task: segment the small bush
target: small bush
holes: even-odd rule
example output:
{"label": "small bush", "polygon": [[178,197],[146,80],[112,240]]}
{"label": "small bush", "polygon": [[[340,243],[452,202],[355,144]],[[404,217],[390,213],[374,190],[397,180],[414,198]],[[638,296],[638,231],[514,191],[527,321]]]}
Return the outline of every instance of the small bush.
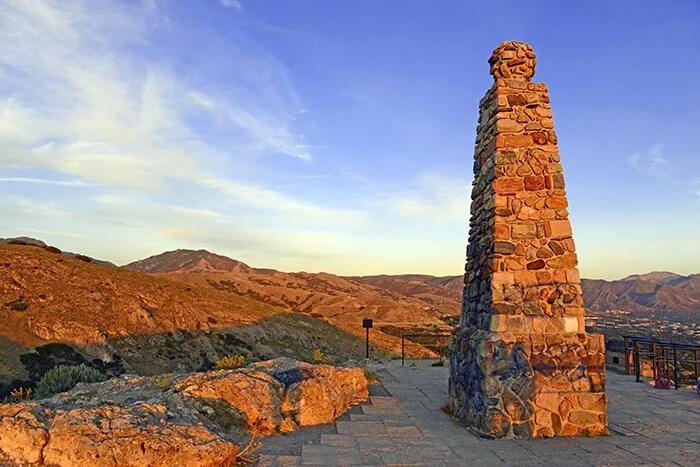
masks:
{"label": "small bush", "polygon": [[364,369],[364,374],[369,384],[378,384],[380,380],[380,378],[378,374],[370,370]]}
{"label": "small bush", "polygon": [[312,353],[312,363],[317,364],[331,365],[334,363],[331,356],[323,353],[320,348],[315,348]]}
{"label": "small bush", "polygon": [[239,368],[243,366],[245,362],[245,355],[236,355],[234,356],[228,355],[219,359],[214,365],[214,370],[227,370]]}
{"label": "small bush", "polygon": [[89,257],[85,255],[79,254],[78,254],[74,256],[77,259],[88,263],[92,263],[93,262],[92,258]]}
{"label": "small bush", "polygon": [[153,381],[154,381],[155,386],[164,391],[169,388],[172,381],[173,375],[172,373],[165,373],[167,374],[162,374],[155,377]]}
{"label": "small bush", "polygon": [[61,254],[62,252],[59,248],[52,246],[46,246],[41,248],[45,249],[44,250],[49,252],[57,254]]}
{"label": "small bush", "polygon": [[14,389],[10,392],[9,399],[14,402],[19,402],[30,398],[33,392],[32,388],[19,387]]}
{"label": "small bush", "polygon": [[7,303],[6,305],[13,311],[25,311],[29,308],[29,304],[22,298],[15,300]]}
{"label": "small bush", "polygon": [[95,369],[84,364],[78,365],[60,365],[53,368],[46,372],[37,385],[36,397],[40,399],[50,397],[56,394],[67,391],[71,389],[81,382],[88,383],[101,382],[107,379],[104,375]]}

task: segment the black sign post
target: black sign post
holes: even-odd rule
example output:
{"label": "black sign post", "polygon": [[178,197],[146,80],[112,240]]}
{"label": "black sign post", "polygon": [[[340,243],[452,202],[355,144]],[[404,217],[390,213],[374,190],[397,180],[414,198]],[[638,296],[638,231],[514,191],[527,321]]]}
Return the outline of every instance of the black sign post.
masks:
{"label": "black sign post", "polygon": [[366,358],[369,359],[369,329],[373,327],[373,320],[371,319],[363,319],[362,325],[366,330]]}

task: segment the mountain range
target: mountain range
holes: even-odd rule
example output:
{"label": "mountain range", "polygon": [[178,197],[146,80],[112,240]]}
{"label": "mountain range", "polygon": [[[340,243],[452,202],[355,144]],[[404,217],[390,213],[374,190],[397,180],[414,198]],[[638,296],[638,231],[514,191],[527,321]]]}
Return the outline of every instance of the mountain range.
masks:
{"label": "mountain range", "polygon": [[[364,331],[360,321],[366,317],[375,320],[370,336],[374,355],[400,355],[402,334],[429,332],[448,333],[458,319],[463,285],[461,276],[436,276],[414,274],[344,277],[326,273],[286,272],[251,267],[240,261],[203,250],[174,250],[119,267],[52,247],[35,239],[0,239],[0,385],[23,380],[35,381],[48,367],[63,362],[88,361],[121,371],[149,374],[205,368],[222,355],[239,353],[255,360],[283,355],[305,359],[317,347],[339,359],[362,358]],[[700,274],[685,276],[667,272],[654,272],[612,281],[582,279],[584,301],[589,310],[663,311],[700,312]],[[415,345],[407,350],[410,355],[433,352],[434,348]]]}

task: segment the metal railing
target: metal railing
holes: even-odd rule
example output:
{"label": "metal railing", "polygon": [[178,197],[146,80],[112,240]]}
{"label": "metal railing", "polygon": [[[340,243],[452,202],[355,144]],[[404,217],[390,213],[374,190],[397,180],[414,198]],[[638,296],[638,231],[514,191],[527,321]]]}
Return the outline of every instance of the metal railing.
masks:
{"label": "metal railing", "polygon": [[[651,374],[654,380],[661,377],[673,380],[675,389],[679,389],[682,380],[689,379],[688,384],[694,384],[700,377],[700,345],[694,344],[684,344],[659,341],[648,338],[633,336],[623,336],[625,351],[625,373],[630,376],[633,370],[637,382],[641,381],[644,363],[651,366]],[[689,377],[694,375],[694,379],[691,382]]]}
{"label": "metal railing", "polygon": [[407,345],[419,345],[436,353],[442,362],[447,355],[451,334],[443,333],[419,333],[417,334],[404,334],[401,338],[401,351],[402,367],[405,363]]}

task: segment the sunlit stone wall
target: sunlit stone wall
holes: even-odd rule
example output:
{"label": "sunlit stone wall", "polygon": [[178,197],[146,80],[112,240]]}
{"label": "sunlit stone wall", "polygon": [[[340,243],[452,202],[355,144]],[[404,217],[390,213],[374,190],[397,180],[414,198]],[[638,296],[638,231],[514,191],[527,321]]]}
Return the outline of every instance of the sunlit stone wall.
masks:
{"label": "sunlit stone wall", "polygon": [[476,140],[470,226],[461,321],[451,345],[451,374],[448,406],[456,417],[475,431],[487,436],[576,436],[607,433],[603,336],[585,333],[584,308],[561,162],[546,84],[529,82],[535,73],[536,57],[530,46],[519,42],[503,42],[493,53],[489,61],[495,82],[481,101]]}

